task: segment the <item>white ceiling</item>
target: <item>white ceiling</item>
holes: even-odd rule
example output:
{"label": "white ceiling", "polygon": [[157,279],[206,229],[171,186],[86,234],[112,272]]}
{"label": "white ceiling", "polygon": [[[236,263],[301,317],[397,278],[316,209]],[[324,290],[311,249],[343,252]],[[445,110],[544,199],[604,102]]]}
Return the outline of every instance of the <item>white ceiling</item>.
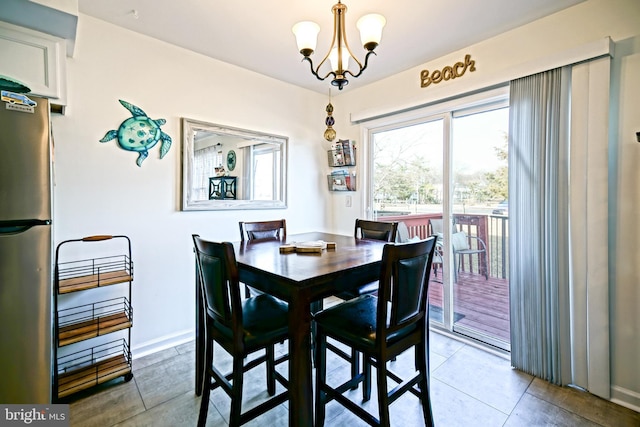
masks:
{"label": "white ceiling", "polygon": [[[331,86],[330,79],[320,82],[309,72],[309,64],[302,62],[291,28],[298,21],[311,19],[321,26],[316,53],[311,57],[316,61],[322,60],[328,49],[333,29],[332,7],[338,0],[295,0],[291,1],[259,0],[219,1],[207,0],[78,0],[80,12],[114,24],[271,77],[326,94]],[[358,79],[351,79],[345,91],[420,65],[426,62],[579,3],[585,0],[456,0],[452,1],[432,0],[343,0],[348,9],[346,14],[347,40],[353,52],[360,61],[365,58],[355,23],[360,16],[374,12],[383,14],[387,20],[380,45],[370,58],[368,67]]]}

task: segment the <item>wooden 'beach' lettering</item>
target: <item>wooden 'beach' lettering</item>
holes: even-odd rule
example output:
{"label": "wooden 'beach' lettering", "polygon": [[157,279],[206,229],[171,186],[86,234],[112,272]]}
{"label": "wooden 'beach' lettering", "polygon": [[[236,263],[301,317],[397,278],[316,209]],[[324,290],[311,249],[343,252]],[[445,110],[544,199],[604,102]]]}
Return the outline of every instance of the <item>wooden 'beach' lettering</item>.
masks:
{"label": "wooden 'beach' lettering", "polygon": [[471,55],[467,54],[465,57],[464,62],[457,62],[452,66],[446,66],[441,70],[435,70],[430,74],[429,70],[421,70],[421,87],[423,88],[428,86],[432,83],[436,84],[444,80],[454,79],[463,76],[468,69],[471,72],[475,71],[475,61],[471,59]]}

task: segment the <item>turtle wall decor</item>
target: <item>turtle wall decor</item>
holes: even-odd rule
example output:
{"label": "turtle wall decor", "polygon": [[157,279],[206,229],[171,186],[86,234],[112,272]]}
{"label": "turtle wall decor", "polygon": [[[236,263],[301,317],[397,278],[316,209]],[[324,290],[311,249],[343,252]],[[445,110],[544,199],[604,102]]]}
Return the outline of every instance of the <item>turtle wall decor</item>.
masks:
{"label": "turtle wall decor", "polygon": [[140,168],[143,162],[148,156],[148,150],[152,148],[160,141],[162,141],[160,148],[160,160],[168,153],[172,142],[172,138],[159,128],[166,123],[166,119],[158,119],[154,120],[148,117],[144,111],[138,107],[124,100],[118,101],[133,115],[121,123],[120,127],[116,130],[111,130],[107,132],[100,142],[104,143],[117,138],[118,145],[124,150],[138,152],[139,154],[136,163]]}

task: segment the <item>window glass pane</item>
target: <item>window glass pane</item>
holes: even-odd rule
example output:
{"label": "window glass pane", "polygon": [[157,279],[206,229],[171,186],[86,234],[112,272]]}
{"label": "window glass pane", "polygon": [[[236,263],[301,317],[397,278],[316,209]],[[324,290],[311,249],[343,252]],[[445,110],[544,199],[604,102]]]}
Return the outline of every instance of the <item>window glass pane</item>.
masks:
{"label": "window glass pane", "polygon": [[[374,219],[385,221],[394,220],[402,223],[407,227],[404,235],[402,225],[399,230],[400,238],[425,238],[430,236],[429,223],[431,219],[442,218],[443,188],[443,119],[433,120],[374,133],[372,139],[373,165],[373,184]],[[439,253],[435,259],[429,291],[430,319],[443,324],[443,308],[442,259]]]}
{"label": "window glass pane", "polygon": [[374,164],[373,185],[374,217],[412,213],[441,212],[443,181],[442,167],[443,163],[443,130],[442,119],[381,132],[373,134],[373,160]]}
{"label": "window glass pane", "polygon": [[256,152],[254,156],[254,190],[253,199],[258,200],[274,200],[274,155],[272,151],[268,151],[266,152]]}
{"label": "window glass pane", "polygon": [[454,330],[503,348],[508,348],[509,336],[509,300],[507,276],[508,262],[507,238],[508,204],[508,167],[507,163],[508,107],[453,117],[452,124],[452,169],[453,173],[452,192],[453,234],[451,240],[454,268]]}

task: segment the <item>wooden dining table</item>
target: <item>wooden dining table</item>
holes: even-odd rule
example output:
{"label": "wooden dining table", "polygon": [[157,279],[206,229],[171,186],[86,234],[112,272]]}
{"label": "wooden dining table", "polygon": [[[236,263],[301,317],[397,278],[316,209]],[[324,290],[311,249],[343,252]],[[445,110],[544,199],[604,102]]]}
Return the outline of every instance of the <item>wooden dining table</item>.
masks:
{"label": "wooden dining table", "polygon": [[[273,295],[287,302],[289,309],[289,420],[289,426],[313,426],[313,402],[311,340],[312,305],[316,305],[324,298],[378,279],[379,275],[383,249],[385,242],[319,232],[312,232],[288,236],[286,240],[246,241],[234,243],[240,281],[262,292]],[[196,393],[201,394],[204,369],[203,361],[204,337],[204,315],[198,306],[196,328]],[[320,253],[280,253],[280,247],[284,244],[299,243],[312,241],[335,242],[335,249],[325,249]],[[196,305],[201,304],[200,287],[196,286]]]}

